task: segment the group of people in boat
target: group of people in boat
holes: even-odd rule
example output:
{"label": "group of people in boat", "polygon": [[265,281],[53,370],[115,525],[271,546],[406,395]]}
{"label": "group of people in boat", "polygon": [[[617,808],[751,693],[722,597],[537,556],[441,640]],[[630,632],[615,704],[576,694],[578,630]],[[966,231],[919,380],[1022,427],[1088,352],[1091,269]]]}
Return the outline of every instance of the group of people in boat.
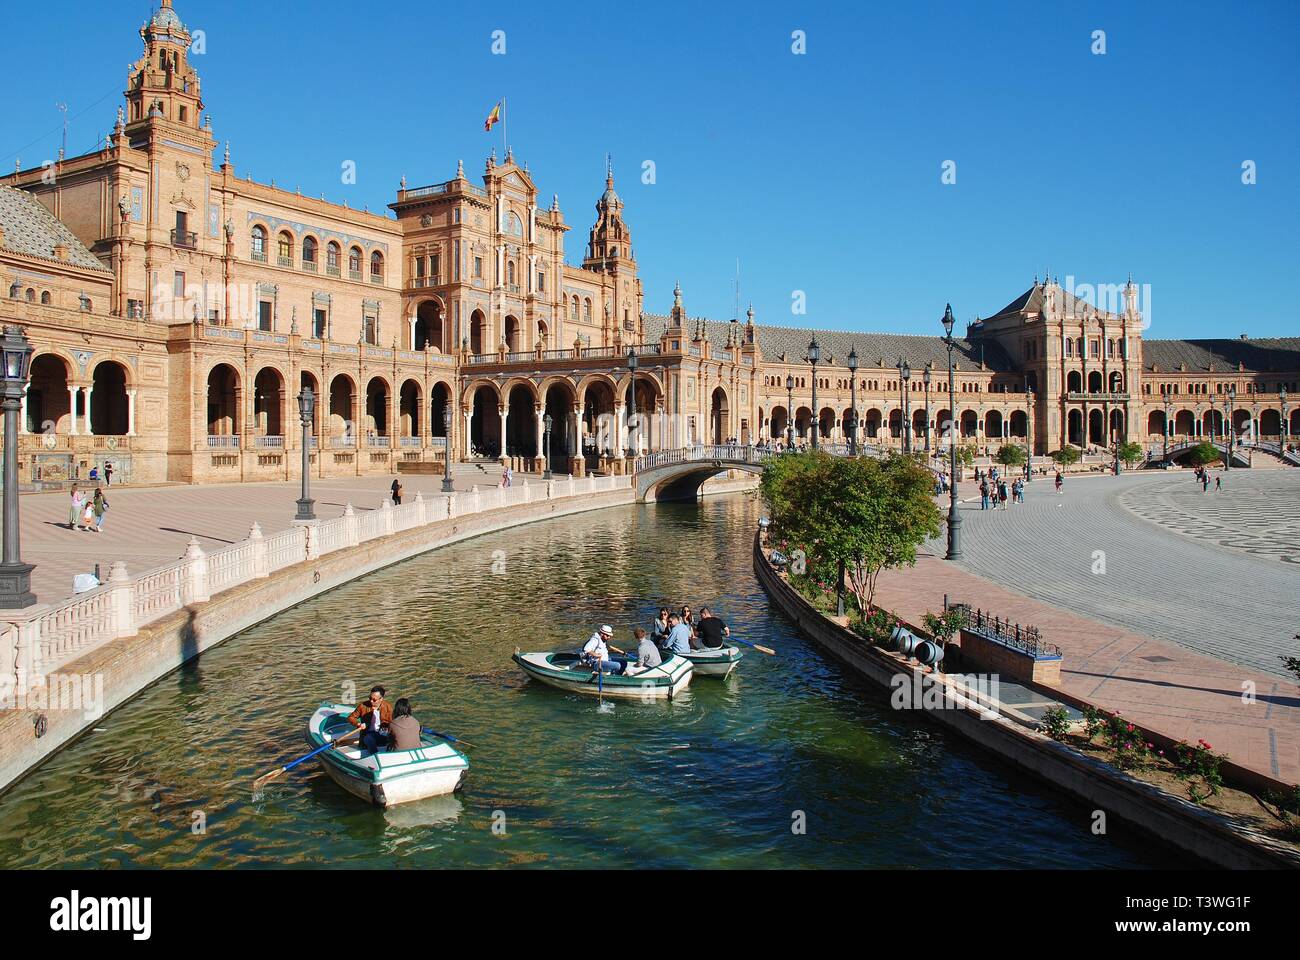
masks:
{"label": "group of people in boat", "polygon": [[413,716],[408,698],[400,698],[391,704],[385,698],[385,687],[377,685],[371,688],[368,699],[359,704],[347,719],[354,727],[362,729],[361,748],[368,752],[411,750],[422,747],[420,722]]}
{"label": "group of people in boat", "polygon": [[633,631],[636,648],[625,662],[610,658],[610,642],[614,635],[609,624],[601,625],[583,647],[581,656],[584,663],[603,672],[624,674],[635,665],[644,668],[658,667],[670,656],[723,647],[730,634],[729,627],[707,607],[701,607],[698,621],[688,606],[683,606],[676,613],[666,606],[661,609],[649,632],[640,626]]}

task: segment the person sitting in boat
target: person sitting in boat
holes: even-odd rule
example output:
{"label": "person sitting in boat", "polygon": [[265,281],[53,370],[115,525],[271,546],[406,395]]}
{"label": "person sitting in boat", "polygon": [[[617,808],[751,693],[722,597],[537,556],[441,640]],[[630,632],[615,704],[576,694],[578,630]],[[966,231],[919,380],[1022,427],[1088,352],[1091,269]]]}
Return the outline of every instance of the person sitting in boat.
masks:
{"label": "person sitting in boat", "polygon": [[398,699],[393,706],[391,722],[389,726],[391,741],[389,747],[390,751],[412,750],[422,747],[420,723],[413,716],[409,700],[403,697]]}
{"label": "person sitting in boat", "polygon": [[620,674],[626,671],[626,664],[611,660],[608,647],[608,642],[613,636],[612,627],[603,624],[591,637],[584,646],[582,652],[582,661],[603,672]]}
{"label": "person sitting in boat", "polygon": [[680,614],[671,614],[669,619],[670,629],[665,645],[665,651],[670,654],[684,654],[689,653],[691,648],[690,641],[692,634],[691,628],[683,620]]}
{"label": "person sitting in boat", "polygon": [[729,628],[721,619],[713,615],[709,607],[701,607],[700,614],[700,619],[697,625],[698,645],[697,649],[721,648],[724,644],[725,638],[729,637]]}
{"label": "person sitting in boat", "polygon": [[371,690],[368,700],[358,705],[348,718],[354,727],[364,728],[361,738],[362,750],[377,752],[388,745],[390,738],[390,727],[393,716],[393,706],[384,699],[385,689],[377,684]]}
{"label": "person sitting in boat", "polygon": [[647,634],[644,628],[637,627],[634,631],[634,637],[637,642],[637,660],[640,667],[645,668],[652,668],[662,665],[662,657],[659,649]]}
{"label": "person sitting in boat", "polygon": [[651,633],[651,638],[654,643],[662,648],[665,644],[669,629],[669,609],[666,607],[661,607],[659,613],[658,618],[653,622]]}

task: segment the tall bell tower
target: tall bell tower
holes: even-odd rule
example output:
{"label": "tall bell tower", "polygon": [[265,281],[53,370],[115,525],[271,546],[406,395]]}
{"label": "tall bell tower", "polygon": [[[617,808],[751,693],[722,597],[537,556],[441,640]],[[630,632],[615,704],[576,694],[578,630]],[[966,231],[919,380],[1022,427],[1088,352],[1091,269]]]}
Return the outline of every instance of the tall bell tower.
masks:
{"label": "tall bell tower", "polygon": [[642,292],[633,251],[630,231],[623,218],[623,202],[615,190],[611,159],[607,156],[606,188],[596,204],[597,218],[590,232],[583,269],[604,275],[602,282],[611,291],[605,303],[611,316],[604,334],[608,338],[641,342],[644,338],[641,320]]}
{"label": "tall bell tower", "polygon": [[125,96],[127,103],[126,132],[133,145],[141,145],[141,141],[152,139],[166,129],[176,132],[179,128],[210,141],[201,127],[203,105],[198,74],[187,60],[192,37],[172,7],[172,0],[161,0],[161,7],[139,31],[145,45],[143,56],[131,67]]}

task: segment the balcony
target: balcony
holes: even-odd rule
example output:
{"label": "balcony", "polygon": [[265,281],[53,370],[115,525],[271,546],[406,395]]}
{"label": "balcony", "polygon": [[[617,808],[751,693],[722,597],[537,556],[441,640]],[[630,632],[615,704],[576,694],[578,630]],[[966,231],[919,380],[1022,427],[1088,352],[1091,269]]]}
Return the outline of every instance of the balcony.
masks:
{"label": "balcony", "polygon": [[284,446],[284,437],[273,435],[259,435],[254,437],[254,446],[258,448],[267,448],[282,449]]}
{"label": "balcony", "polygon": [[207,447],[215,449],[238,449],[240,445],[240,435],[209,435],[207,438]]}
{"label": "balcony", "polygon": [[267,253],[263,250],[252,250],[250,253],[250,259],[256,262],[267,263]]}
{"label": "balcony", "polygon": [[1125,392],[1108,393],[1102,392],[1091,393],[1070,391],[1065,395],[1068,402],[1127,402],[1130,398],[1129,393]]}
{"label": "balcony", "polygon": [[365,445],[369,448],[375,448],[388,449],[390,446],[390,439],[386,436],[370,434],[366,438]]}
{"label": "balcony", "polygon": [[277,259],[277,263],[279,267],[291,268],[295,265],[292,256],[278,255]]}
{"label": "balcony", "polygon": [[197,233],[192,231],[172,229],[170,232],[170,241],[172,246],[182,249],[193,250],[197,249]]}
{"label": "balcony", "polygon": [[318,272],[318,266],[315,261],[308,260],[304,260],[302,264],[302,270],[310,272]]}
{"label": "balcony", "polygon": [[349,269],[348,274],[349,279],[355,281],[361,281],[363,278],[362,271],[360,270]]}
{"label": "balcony", "polygon": [[330,276],[339,277],[341,274],[341,268],[336,264],[328,264],[326,267],[326,274]]}

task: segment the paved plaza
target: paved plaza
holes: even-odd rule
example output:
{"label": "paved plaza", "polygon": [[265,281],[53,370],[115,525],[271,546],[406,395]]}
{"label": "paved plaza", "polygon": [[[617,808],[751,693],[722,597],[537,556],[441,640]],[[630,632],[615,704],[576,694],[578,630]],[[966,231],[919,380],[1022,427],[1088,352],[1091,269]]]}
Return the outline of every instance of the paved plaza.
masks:
{"label": "paved plaza", "polygon": [[[1300,655],[1300,586],[1300,470],[1241,470],[1224,473],[1222,491],[1203,493],[1190,471],[1150,472],[1068,478],[1059,496],[1048,478],[1027,485],[1026,503],[995,511],[980,511],[978,499],[963,505],[963,567],[1019,593],[1149,637],[1169,641],[1186,649],[1283,677],[1279,654]],[[973,483],[959,488],[964,498],[976,494]],[[930,545],[942,555],[942,543]]]}
{"label": "paved plaza", "polygon": [[[181,558],[192,535],[208,553],[242,540],[256,521],[267,536],[290,526],[296,513],[300,482],[104,487],[110,505],[102,534],[68,530],[69,492],[54,492],[22,495],[22,559],[37,566],[32,575],[32,587],[41,602],[53,603],[72,595],[72,580],[77,573],[92,573],[97,562],[105,580],[112,562],[121,558],[133,576]],[[317,479],[310,485],[317,516],[326,520],[340,515],[349,501],[358,512],[377,508],[390,491],[393,476]],[[502,470],[497,464],[453,464],[453,477],[457,490],[498,485]],[[441,475],[402,475],[405,503],[420,493],[425,499],[441,496]],[[515,483],[539,482],[538,477],[515,477]]]}

